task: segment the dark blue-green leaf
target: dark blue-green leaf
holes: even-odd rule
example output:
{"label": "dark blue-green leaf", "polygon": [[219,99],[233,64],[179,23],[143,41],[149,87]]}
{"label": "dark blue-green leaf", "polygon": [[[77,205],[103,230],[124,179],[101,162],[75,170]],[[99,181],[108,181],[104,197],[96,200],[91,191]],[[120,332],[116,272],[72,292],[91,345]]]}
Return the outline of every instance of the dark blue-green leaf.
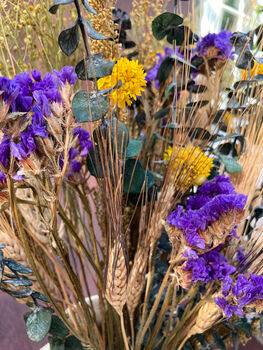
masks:
{"label": "dark blue-green leaf", "polygon": [[169,76],[174,66],[175,59],[170,56],[169,56],[164,59],[164,60],[161,64],[158,71],[157,78],[158,79],[160,83],[164,83],[167,79]]}
{"label": "dark blue-green leaf", "polygon": [[79,123],[86,122],[91,122],[96,121],[100,119],[107,113],[108,109],[108,98],[105,96],[93,94],[89,94],[88,92],[83,90],[76,93],[73,99],[72,104],[72,111],[74,116]]}
{"label": "dark blue-green leaf", "polygon": [[58,338],[48,337],[50,348],[50,350],[65,350],[65,341],[63,338],[63,340]]}
{"label": "dark blue-green leaf", "polygon": [[82,2],[85,8],[90,12],[96,15],[97,15],[97,12],[93,9],[91,8],[87,0],[82,0]]}
{"label": "dark blue-green leaf", "polygon": [[141,148],[142,144],[142,140],[138,139],[132,139],[134,140],[130,140],[126,150],[126,158],[132,158],[137,156]]}
{"label": "dark blue-green leaf", "polygon": [[51,314],[48,310],[44,309],[36,309],[29,315],[26,321],[26,331],[28,336],[31,340],[35,342],[39,342],[42,341],[49,331],[51,324],[52,317]]}
{"label": "dark blue-green leaf", "polygon": [[4,259],[4,263],[11,271],[20,273],[25,274],[31,274],[32,272],[32,270],[30,268],[26,267],[21,264],[10,258],[6,259]]}
{"label": "dark blue-green leaf", "polygon": [[65,54],[69,56],[70,55],[76,50],[79,44],[80,36],[79,34],[78,21],[75,21],[71,26],[61,32],[58,39],[58,42],[61,49]]}
{"label": "dark blue-green leaf", "polygon": [[168,115],[171,109],[170,107],[165,107],[167,108],[164,108],[160,110],[154,114],[154,119],[156,120],[161,119],[167,115]]}
{"label": "dark blue-green leaf", "polygon": [[29,280],[25,278],[19,278],[21,279],[11,280],[12,279],[3,280],[2,283],[9,284],[15,287],[22,286],[32,286],[32,282]]}
{"label": "dark blue-green leaf", "polygon": [[124,181],[123,188],[124,192],[129,193],[127,192],[134,193],[140,193],[141,191],[146,178],[146,173],[142,166],[140,161],[135,159],[130,158],[126,160],[125,164],[124,177]]}
{"label": "dark blue-green leaf", "polygon": [[65,344],[65,350],[83,350],[83,348],[80,341],[75,336],[71,336],[67,338]]}
{"label": "dark blue-green leaf", "polygon": [[109,39],[103,35],[99,33],[92,27],[91,23],[87,20],[84,21],[84,22],[87,33],[89,36],[90,37],[95,40],[104,40]]}
{"label": "dark blue-green leaf", "polygon": [[51,326],[49,330],[49,333],[56,337],[64,338],[65,337],[69,334],[69,330],[68,329],[64,324],[62,320],[56,315],[52,315],[52,319]]}
{"label": "dark blue-green leaf", "polygon": [[154,36],[157,40],[161,40],[166,36],[167,32],[168,31],[183,23],[183,18],[179,16],[176,14],[168,12],[165,12],[154,19],[152,23],[152,31]]}
{"label": "dark blue-green leaf", "polygon": [[54,4],[49,8],[49,12],[53,14],[57,14],[56,13],[59,7],[59,5],[63,5],[67,4],[72,3],[75,1],[73,0],[54,0]]}
{"label": "dark blue-green leaf", "polygon": [[77,75],[80,80],[87,80],[85,79],[91,80],[95,78],[97,79],[110,75],[114,66],[115,62],[111,62],[107,60],[102,57],[102,54],[95,54],[90,56],[92,57],[90,58],[87,57],[85,61],[81,60],[76,66],[75,70]]}
{"label": "dark blue-green leaf", "polygon": [[243,331],[244,331],[247,337],[250,338],[251,336],[251,324],[249,323],[248,322],[246,318],[240,318],[240,319],[232,323],[239,328]]}

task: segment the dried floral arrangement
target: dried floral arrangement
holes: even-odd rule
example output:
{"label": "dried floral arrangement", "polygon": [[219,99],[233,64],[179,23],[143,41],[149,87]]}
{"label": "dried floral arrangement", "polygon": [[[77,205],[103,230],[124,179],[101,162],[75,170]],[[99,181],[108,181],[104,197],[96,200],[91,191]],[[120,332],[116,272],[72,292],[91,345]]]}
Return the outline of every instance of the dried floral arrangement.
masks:
{"label": "dried floral arrangement", "polygon": [[[1,11],[6,11],[1,19],[1,68],[6,76],[0,76],[0,118],[1,128],[0,163],[0,289],[32,309],[24,315],[27,334],[32,341],[39,342],[49,333],[50,348],[54,350],[92,349],[101,350],[210,349],[214,347],[225,349],[231,344],[236,349],[253,335],[263,331],[263,248],[262,165],[263,158],[262,87],[262,25],[248,33],[223,31],[199,37],[177,12],[177,0],[173,12],[165,12],[165,0],[135,0],[131,17],[108,1],[55,0],[50,4],[46,1],[31,5],[18,16],[8,1],[1,2]],[[30,46],[16,54],[17,28],[25,24],[29,26],[20,34]],[[32,13],[41,7],[45,14],[43,22],[34,21]],[[33,29],[39,44],[28,39],[28,31]],[[40,33],[42,24],[47,24],[51,32]],[[15,18],[8,28],[5,32],[3,22],[11,20]],[[36,57],[36,47],[41,43],[40,57]],[[31,68],[24,72],[23,60]],[[73,23],[60,29],[70,18]],[[62,63],[70,60],[75,67]],[[51,14],[57,15],[58,26]],[[68,8],[70,15],[63,20]]]}

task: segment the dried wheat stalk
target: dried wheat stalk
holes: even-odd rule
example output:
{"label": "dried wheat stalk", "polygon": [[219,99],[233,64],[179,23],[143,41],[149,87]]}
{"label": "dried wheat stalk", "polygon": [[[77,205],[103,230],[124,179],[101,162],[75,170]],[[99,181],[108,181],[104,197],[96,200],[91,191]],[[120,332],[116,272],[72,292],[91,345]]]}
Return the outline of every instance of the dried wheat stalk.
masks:
{"label": "dried wheat stalk", "polygon": [[123,307],[126,302],[127,298],[127,278],[128,272],[125,258],[123,248],[120,242],[115,242],[114,246],[110,254],[107,275],[107,279],[105,296],[109,303],[112,305],[119,315],[121,315]]}

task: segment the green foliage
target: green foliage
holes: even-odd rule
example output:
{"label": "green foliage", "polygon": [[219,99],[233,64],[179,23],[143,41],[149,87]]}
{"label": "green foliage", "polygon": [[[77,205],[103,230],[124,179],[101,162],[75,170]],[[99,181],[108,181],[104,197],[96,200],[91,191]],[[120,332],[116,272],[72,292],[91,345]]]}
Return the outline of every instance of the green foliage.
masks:
{"label": "green foliage", "polygon": [[26,323],[26,332],[29,338],[30,339],[34,342],[39,342],[43,340],[48,333],[50,328],[51,324],[52,317],[50,312],[46,309],[41,308],[37,308],[27,316]]}
{"label": "green foliage", "polygon": [[152,31],[154,36],[157,40],[161,40],[165,38],[165,36],[170,34],[170,32],[176,28],[179,25],[183,23],[183,18],[179,16],[176,14],[168,12],[165,12],[154,19],[152,23]]}
{"label": "green foliage", "polygon": [[99,94],[91,94],[86,91],[78,91],[75,95],[72,102],[72,110],[73,114],[77,121],[81,123],[86,122],[91,122],[96,121],[100,119],[107,113],[108,109],[108,98]]}
{"label": "green foliage", "polygon": [[79,79],[82,80],[87,80],[85,79],[91,80],[95,78],[98,79],[111,74],[114,64],[114,62],[111,62],[103,58],[101,53],[97,54],[95,54],[90,57],[86,57],[85,61],[83,60],[79,62],[76,66],[76,73]]}
{"label": "green foliage", "polygon": [[229,173],[236,173],[242,171],[242,166],[238,163],[237,162],[234,158],[230,156],[226,156],[222,154],[218,154],[218,157],[224,165],[226,169]]}
{"label": "green foliage", "polygon": [[129,193],[135,193],[139,194],[142,190],[143,186],[145,191],[146,187],[148,189],[153,186],[154,182],[154,178],[152,173],[150,172],[146,172],[142,166],[141,162],[139,160],[130,158],[126,160],[125,164],[124,175],[124,181],[123,188],[124,192]]}
{"label": "green foliage", "polygon": [[161,119],[167,115],[168,115],[171,109],[171,107],[168,107],[164,108],[155,113],[153,118],[156,120]]}
{"label": "green foliage", "polygon": [[73,24],[66,29],[61,32],[59,36],[58,41],[60,47],[63,52],[68,56],[75,52],[79,44],[80,39],[78,21],[75,21]]}
{"label": "green foliage", "polygon": [[141,149],[142,145],[142,140],[140,139],[132,139],[134,140],[130,140],[126,150],[126,158],[131,158],[136,157]]}
{"label": "green foliage", "polygon": [[68,329],[57,315],[52,315],[52,320],[51,325],[49,331],[50,334],[55,337],[63,338],[70,334]]}
{"label": "green foliage", "polygon": [[174,66],[175,60],[173,57],[169,56],[165,58],[163,62],[162,62],[158,71],[157,79],[158,79],[160,83],[164,83],[170,75]]}

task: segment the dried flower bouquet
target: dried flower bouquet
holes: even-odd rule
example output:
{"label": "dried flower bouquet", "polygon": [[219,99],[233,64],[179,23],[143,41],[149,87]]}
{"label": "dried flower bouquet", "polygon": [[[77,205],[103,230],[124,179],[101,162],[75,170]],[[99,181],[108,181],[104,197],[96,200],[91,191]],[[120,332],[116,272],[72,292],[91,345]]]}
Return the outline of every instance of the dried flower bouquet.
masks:
{"label": "dried flower bouquet", "polygon": [[[58,23],[74,22],[59,33],[58,43],[63,53],[73,61],[78,51],[76,67],[59,65],[58,55],[48,56],[54,49],[55,25],[50,36],[47,32],[40,33],[38,23],[33,20],[36,9],[33,5],[17,20],[30,26],[42,46],[40,58],[32,55],[34,50],[25,56],[29,68],[36,65],[42,68],[24,72],[21,58],[9,37],[16,34],[9,29],[4,30],[0,64],[5,76],[0,76],[0,121],[1,125],[0,166],[0,289],[32,308],[24,315],[27,334],[32,341],[39,342],[48,334],[50,347],[54,350],[73,350],[84,349],[109,350],[206,349],[215,346],[224,350],[230,343],[236,348],[263,328],[263,270],[261,261],[263,252],[262,197],[263,126],[262,121],[262,25],[247,33],[222,30],[219,34],[211,33],[201,38],[178,13],[177,0],[173,12],[165,12],[165,1],[135,0],[131,17],[109,1],[53,0],[44,23],[54,23],[51,14],[56,14]],[[6,13],[13,12],[3,1],[4,21],[9,21]]]}

